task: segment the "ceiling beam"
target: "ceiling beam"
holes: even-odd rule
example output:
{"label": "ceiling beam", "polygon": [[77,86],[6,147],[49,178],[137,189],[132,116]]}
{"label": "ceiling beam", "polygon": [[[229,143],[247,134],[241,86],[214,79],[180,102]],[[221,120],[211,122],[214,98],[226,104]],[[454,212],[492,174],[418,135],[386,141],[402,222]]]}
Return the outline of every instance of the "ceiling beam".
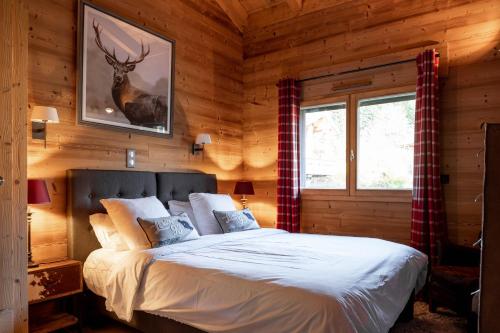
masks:
{"label": "ceiling beam", "polygon": [[236,27],[237,27],[241,33],[247,25],[248,21],[248,15],[245,9],[238,0],[216,0],[217,3],[231,20]]}
{"label": "ceiling beam", "polygon": [[302,8],[303,4],[303,0],[287,0],[287,2],[289,6],[292,11],[300,11]]}

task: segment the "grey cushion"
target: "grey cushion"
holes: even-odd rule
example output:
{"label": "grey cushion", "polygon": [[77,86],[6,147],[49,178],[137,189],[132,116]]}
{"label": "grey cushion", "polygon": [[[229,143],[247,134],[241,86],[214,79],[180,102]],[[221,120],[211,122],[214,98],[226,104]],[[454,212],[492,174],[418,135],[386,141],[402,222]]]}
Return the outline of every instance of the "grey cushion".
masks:
{"label": "grey cushion", "polygon": [[189,219],[186,213],[183,213],[179,215],[157,218],[138,218],[139,225],[141,226],[145,233],[153,248],[182,242],[190,240],[194,240],[200,238],[198,232]]}
{"label": "grey cushion", "polygon": [[190,220],[197,229],[198,230],[199,230],[194,214],[193,209],[189,201],[168,200],[168,205],[171,215],[179,215],[183,213],[187,214]]}
{"label": "grey cushion", "polygon": [[214,210],[213,212],[218,222],[225,233],[229,233],[239,231],[258,229],[260,228],[255,218],[249,209],[245,209],[237,211],[218,211]]}

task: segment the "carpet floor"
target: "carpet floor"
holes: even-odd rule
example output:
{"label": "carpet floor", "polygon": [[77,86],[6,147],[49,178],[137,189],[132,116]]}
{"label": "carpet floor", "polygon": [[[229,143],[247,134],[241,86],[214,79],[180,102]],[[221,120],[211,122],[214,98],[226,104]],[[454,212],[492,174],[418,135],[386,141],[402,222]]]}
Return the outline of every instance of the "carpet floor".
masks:
{"label": "carpet floor", "polygon": [[439,308],[436,313],[429,312],[427,303],[421,302],[416,302],[414,309],[414,319],[407,323],[397,323],[390,333],[460,333],[465,333],[467,321],[462,317],[458,317],[452,312],[445,309]]}
{"label": "carpet floor", "polygon": [[[407,323],[398,323],[389,333],[466,333],[466,320],[453,314],[453,313],[440,308],[438,308],[438,312],[434,313],[429,313],[427,304],[422,302],[416,302],[414,310],[414,319]],[[84,333],[136,333],[137,331],[129,328],[119,323],[109,322],[98,328],[84,328]]]}

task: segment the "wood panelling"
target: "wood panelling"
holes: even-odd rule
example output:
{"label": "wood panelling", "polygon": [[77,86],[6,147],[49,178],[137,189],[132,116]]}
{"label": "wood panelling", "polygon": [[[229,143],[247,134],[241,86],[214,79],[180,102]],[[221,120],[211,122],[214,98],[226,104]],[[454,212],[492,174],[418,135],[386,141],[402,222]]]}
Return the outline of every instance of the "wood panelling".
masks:
{"label": "wood panelling", "polygon": [[[308,1],[304,1],[304,9],[299,13],[291,13],[285,3],[250,14],[244,37],[244,84],[245,98],[243,123],[244,139],[244,177],[255,181],[256,195],[248,202],[263,225],[274,225],[276,220],[277,134],[277,80],[287,76],[302,78],[401,60],[416,56],[422,49],[434,47],[441,51],[442,82],[441,103],[442,132],[441,136],[442,172],[450,175],[450,183],[443,186],[451,241],[469,245],[476,239],[480,228],[481,214],[480,203],[474,203],[474,198],[481,190],[482,156],[476,157],[483,140],[479,124],[484,121],[499,122],[500,116],[500,58],[500,2],[496,0],[456,1],[440,0],[407,1],[403,0],[379,0],[371,1],[353,0],[334,6],[315,1],[322,10],[308,9]],[[302,203],[302,227],[304,231],[348,235],[374,236],[409,243],[411,203],[407,202],[392,202],[376,198],[365,199],[337,198],[329,195],[305,192]],[[337,87],[361,80],[370,81],[369,87],[359,87],[358,91],[411,84],[415,84],[415,64],[405,64],[360,74],[307,82],[304,88],[304,100],[335,96]]]}
{"label": "wood panelling", "polygon": [[[33,208],[33,251],[35,260],[47,260],[67,256],[66,225],[66,169],[74,168],[125,169],[125,148],[134,148],[137,152],[137,170],[170,171],[200,171],[218,174],[220,192],[232,192],[233,181],[242,178],[242,151],[243,50],[242,37],[214,0],[159,1],[151,0],[125,0],[121,1],[97,0],[92,2],[117,14],[160,33],[176,41],[174,119],[174,138],[167,139],[76,125],[76,55],[77,0],[42,0],[29,2],[29,105],[52,105],[58,108],[61,123],[48,125],[48,142],[45,150],[42,141],[31,139],[31,132],[28,128],[28,176],[47,178],[52,200],[50,205]],[[212,144],[206,146],[204,154],[195,156],[190,154],[190,146],[199,132],[209,132],[212,137]]]}
{"label": "wood panelling", "polygon": [[[348,1],[305,0],[300,11],[291,10],[286,0],[249,0],[240,2],[249,14],[243,36],[214,0],[161,1],[157,0],[124,1],[94,0],[96,4],[176,40],[176,63],[174,137],[170,140],[76,125],[76,34],[77,0],[41,0],[29,2],[29,105],[53,105],[58,108],[61,124],[49,124],[47,149],[40,141],[32,140],[28,127],[28,176],[47,178],[53,200],[49,206],[34,208],[33,243],[35,260],[42,260],[66,256],[65,171],[70,168],[124,169],[126,148],[137,149],[138,170],[197,171],[218,173],[221,192],[231,192],[234,180],[244,178],[253,179],[256,195],[249,198],[249,204],[263,226],[274,226],[276,218],[277,98],[276,81],[287,76],[303,78],[411,58],[425,48],[437,47],[441,52],[442,72],[447,77],[442,80],[442,171],[450,176],[450,184],[445,185],[445,201],[452,240],[468,245],[476,238],[480,223],[480,204],[472,201],[481,188],[482,156],[476,157],[482,143],[481,121],[500,121],[500,62],[499,58],[500,2],[496,0],[433,0],[411,1],[402,0]],[[302,223],[304,231],[375,236],[407,243],[409,239],[410,202],[369,199],[342,198],[316,193],[304,193]],[[310,81],[304,86],[304,100],[314,100],[345,93],[353,85],[359,91],[415,84],[415,67],[410,63],[334,78]],[[213,144],[207,146],[204,155],[192,156],[188,149],[197,133],[210,132]]]}
{"label": "wood panelling", "polygon": [[237,28],[242,32],[246,26],[247,22],[248,14],[246,10],[239,1],[227,0],[216,0],[219,5]]}
{"label": "wood panelling", "polygon": [[28,29],[28,12],[24,1],[16,0],[0,0],[0,7],[0,89],[0,176],[4,182],[0,186],[0,332],[27,332],[27,287],[25,282],[27,273],[26,210],[27,206],[26,153],[26,127],[28,96],[28,41],[27,37]]}

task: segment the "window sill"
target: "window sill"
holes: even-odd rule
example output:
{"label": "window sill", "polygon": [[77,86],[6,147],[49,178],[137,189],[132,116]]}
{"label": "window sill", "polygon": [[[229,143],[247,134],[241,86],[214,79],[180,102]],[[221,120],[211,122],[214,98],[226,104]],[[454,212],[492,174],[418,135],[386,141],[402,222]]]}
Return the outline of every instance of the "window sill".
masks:
{"label": "window sill", "polygon": [[385,192],[384,190],[378,191],[371,191],[365,192],[361,191],[357,191],[358,193],[351,195],[346,194],[347,191],[326,189],[301,189],[301,198],[304,200],[320,200],[343,201],[372,202],[386,202],[407,203],[411,203],[412,201],[411,191],[400,191],[400,194],[395,191],[389,191]]}

